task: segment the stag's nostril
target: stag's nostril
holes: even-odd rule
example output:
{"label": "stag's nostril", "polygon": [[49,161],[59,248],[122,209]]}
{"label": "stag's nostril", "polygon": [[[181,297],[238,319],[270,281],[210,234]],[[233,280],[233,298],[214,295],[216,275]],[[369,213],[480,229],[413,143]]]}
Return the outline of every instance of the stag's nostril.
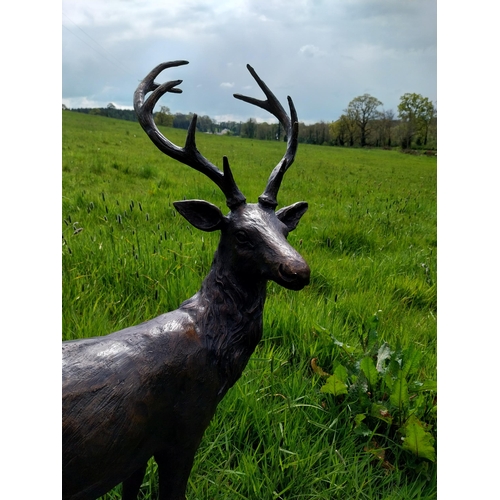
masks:
{"label": "stag's nostril", "polygon": [[310,279],[310,270],[308,265],[304,262],[297,265],[288,265],[280,264],[278,271],[279,276],[283,285],[291,289],[297,290],[301,289],[309,283]]}
{"label": "stag's nostril", "polygon": [[294,272],[286,268],[284,264],[280,264],[279,267],[278,272],[280,276],[284,281],[288,282],[292,282],[296,280],[298,276],[297,273]]}

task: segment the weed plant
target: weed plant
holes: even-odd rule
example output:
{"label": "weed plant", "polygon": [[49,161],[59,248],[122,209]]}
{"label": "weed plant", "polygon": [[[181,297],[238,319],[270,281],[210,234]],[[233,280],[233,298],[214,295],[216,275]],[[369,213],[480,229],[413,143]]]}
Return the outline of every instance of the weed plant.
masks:
{"label": "weed plant", "polygon": [[[220,404],[200,446],[189,481],[187,495],[189,499],[428,499],[436,498],[436,464],[433,456],[416,455],[408,446],[404,426],[413,411],[431,437],[433,450],[437,450],[435,413],[436,347],[436,158],[372,149],[348,149],[300,144],[294,165],[286,174],[279,196],[280,207],[302,200],[309,202],[309,210],[289,239],[311,266],[311,285],[296,293],[269,282],[262,340],[242,376]],[[197,291],[210,267],[219,235],[198,231],[173,210],[173,200],[203,198],[227,211],[223,194],[204,176],[160,153],[136,123],[63,111],[63,199],[62,204],[63,340],[103,335],[147,320],[174,308]],[[196,142],[201,153],[221,168],[223,155],[227,155],[237,183],[250,202],[255,202],[285,150],[284,143],[199,134]],[[332,394],[324,386],[340,365],[348,372],[342,381],[348,388],[368,372],[367,357],[376,365],[379,348],[388,344],[394,356],[388,378],[378,371],[371,390]],[[384,404],[398,377],[396,367],[410,351],[415,357],[413,368],[408,373],[409,399],[418,381],[432,389],[418,407],[408,400],[398,412]],[[155,498],[157,487],[156,465],[151,459],[141,492],[144,498]],[[392,427],[372,414],[372,404],[378,404],[400,423]],[[183,145],[186,131],[165,128],[164,133],[176,144]],[[376,343],[366,343],[377,315]],[[342,346],[349,346],[356,354],[350,362]],[[102,498],[120,498],[120,486]]]}

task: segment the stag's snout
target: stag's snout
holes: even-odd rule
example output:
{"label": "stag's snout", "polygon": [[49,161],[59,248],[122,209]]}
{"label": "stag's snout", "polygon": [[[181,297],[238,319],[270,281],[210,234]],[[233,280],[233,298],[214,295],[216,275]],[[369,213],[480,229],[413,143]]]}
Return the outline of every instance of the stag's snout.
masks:
{"label": "stag's snout", "polygon": [[289,262],[280,264],[278,269],[276,282],[287,289],[296,290],[300,290],[310,283],[310,269],[307,263],[302,259],[295,262]]}

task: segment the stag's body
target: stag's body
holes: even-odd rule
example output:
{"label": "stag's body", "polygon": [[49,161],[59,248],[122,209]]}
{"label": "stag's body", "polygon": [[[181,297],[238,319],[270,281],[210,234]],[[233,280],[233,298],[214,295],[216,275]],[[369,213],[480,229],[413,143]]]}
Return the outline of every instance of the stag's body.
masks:
{"label": "stag's body", "polygon": [[183,303],[178,309],[141,324],[105,336],[63,343],[63,499],[93,500],[122,481],[124,485],[123,499],[136,499],[148,460],[153,456],[158,464],[160,499],[184,500],[186,486],[196,450],[219,402],[240,376],[262,335],[262,318],[267,281],[271,279],[288,288],[298,290],[308,283],[310,270],[304,260],[286,241],[287,233],[294,229],[308,206],[304,203],[296,203],[275,213],[275,192],[266,190],[258,204],[248,204],[235,185],[225,159],[224,172],[232,184],[223,186],[231,211],[226,217],[216,206],[200,200],[175,202],[176,209],[197,228],[207,231],[221,230],[221,238],[212,266],[198,293]]}
{"label": "stag's body", "polygon": [[[181,488],[191,465],[190,460],[215,409],[219,382],[217,369],[204,345],[203,337],[196,325],[196,319],[181,308],[142,324],[96,339],[67,343],[65,349],[67,377],[63,378],[63,449],[68,451],[63,453],[63,498],[94,500],[116,485],[137,476],[133,494],[124,483],[124,498],[136,498],[147,460],[153,455],[159,465],[162,494],[167,491],[164,475],[169,468],[173,475],[168,480],[171,491],[179,494],[167,498],[183,498]],[[102,414],[98,426],[92,427],[86,424]],[[177,351],[180,356],[172,356]]]}

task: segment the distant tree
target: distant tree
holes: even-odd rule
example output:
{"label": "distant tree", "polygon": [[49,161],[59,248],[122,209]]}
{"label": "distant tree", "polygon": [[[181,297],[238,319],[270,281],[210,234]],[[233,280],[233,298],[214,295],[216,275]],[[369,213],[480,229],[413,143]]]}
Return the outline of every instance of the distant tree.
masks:
{"label": "distant tree", "polygon": [[197,129],[201,131],[202,132],[207,132],[214,133],[216,125],[214,121],[209,117],[209,116],[206,115],[202,116],[198,116],[197,121]]}
{"label": "distant tree", "polygon": [[256,133],[257,123],[255,119],[254,118],[250,118],[242,125],[242,129],[241,133],[242,137],[253,138],[255,137]]}
{"label": "distant tree", "polygon": [[430,126],[435,122],[436,114],[437,116],[437,111],[433,103],[429,99],[423,98],[427,101],[423,106],[423,112],[421,116],[420,123],[420,132],[423,138],[423,144],[427,145],[428,141],[429,131]]}
{"label": "distant tree", "polygon": [[346,114],[342,114],[339,119],[334,122],[330,123],[330,132],[333,142],[338,145],[343,146],[347,145],[352,147],[354,145],[356,133],[356,122]]}
{"label": "distant tree", "polygon": [[63,102],[62,106],[62,110],[68,110],[69,109]]}
{"label": "distant tree", "polygon": [[176,128],[187,130],[191,121],[193,117],[193,113],[185,114],[177,112],[174,116],[173,119],[173,127]]}
{"label": "distant tree", "polygon": [[302,130],[299,136],[299,141],[301,137],[303,141],[310,144],[316,144],[318,145],[329,144],[331,140],[330,125],[324,122],[325,121],[321,121],[316,123],[308,125],[303,125]]}
{"label": "distant tree", "polygon": [[404,125],[404,131],[402,145],[403,149],[411,148],[413,137],[418,133],[420,143],[427,144],[429,127],[436,113],[433,103],[427,98],[415,93],[405,93],[400,99],[400,103],[398,106],[398,114]]}
{"label": "distant tree", "polygon": [[367,137],[369,133],[369,125],[372,120],[377,117],[377,107],[382,105],[382,102],[368,94],[364,94],[353,99],[349,104],[345,111],[350,120],[354,121],[359,129],[360,135],[360,142],[362,147],[367,144]]}
{"label": "distant tree", "polygon": [[427,134],[427,140],[426,147],[430,149],[437,149],[437,112],[436,110],[434,117],[431,121],[428,127]]}
{"label": "distant tree", "polygon": [[270,140],[274,139],[273,134],[273,125],[266,122],[261,123],[257,124],[255,137],[258,139],[265,140]]}
{"label": "distant tree", "polygon": [[174,118],[170,111],[170,109],[166,106],[161,106],[160,111],[155,113],[154,116],[154,120],[157,125],[161,126],[172,127],[173,125]]}
{"label": "distant tree", "polygon": [[396,122],[395,118],[395,114],[393,110],[384,110],[378,113],[378,118],[373,121],[373,134],[376,147],[382,147],[386,146],[391,147],[393,139],[394,126]]}
{"label": "distant tree", "polygon": [[346,139],[345,130],[341,126],[340,120],[337,120],[330,123],[330,134],[332,138],[334,145],[340,146],[344,146]]}
{"label": "distant tree", "polygon": [[101,114],[108,117],[115,118],[116,116],[117,111],[118,111],[115,105],[111,102],[107,104],[106,108],[101,108]]}

